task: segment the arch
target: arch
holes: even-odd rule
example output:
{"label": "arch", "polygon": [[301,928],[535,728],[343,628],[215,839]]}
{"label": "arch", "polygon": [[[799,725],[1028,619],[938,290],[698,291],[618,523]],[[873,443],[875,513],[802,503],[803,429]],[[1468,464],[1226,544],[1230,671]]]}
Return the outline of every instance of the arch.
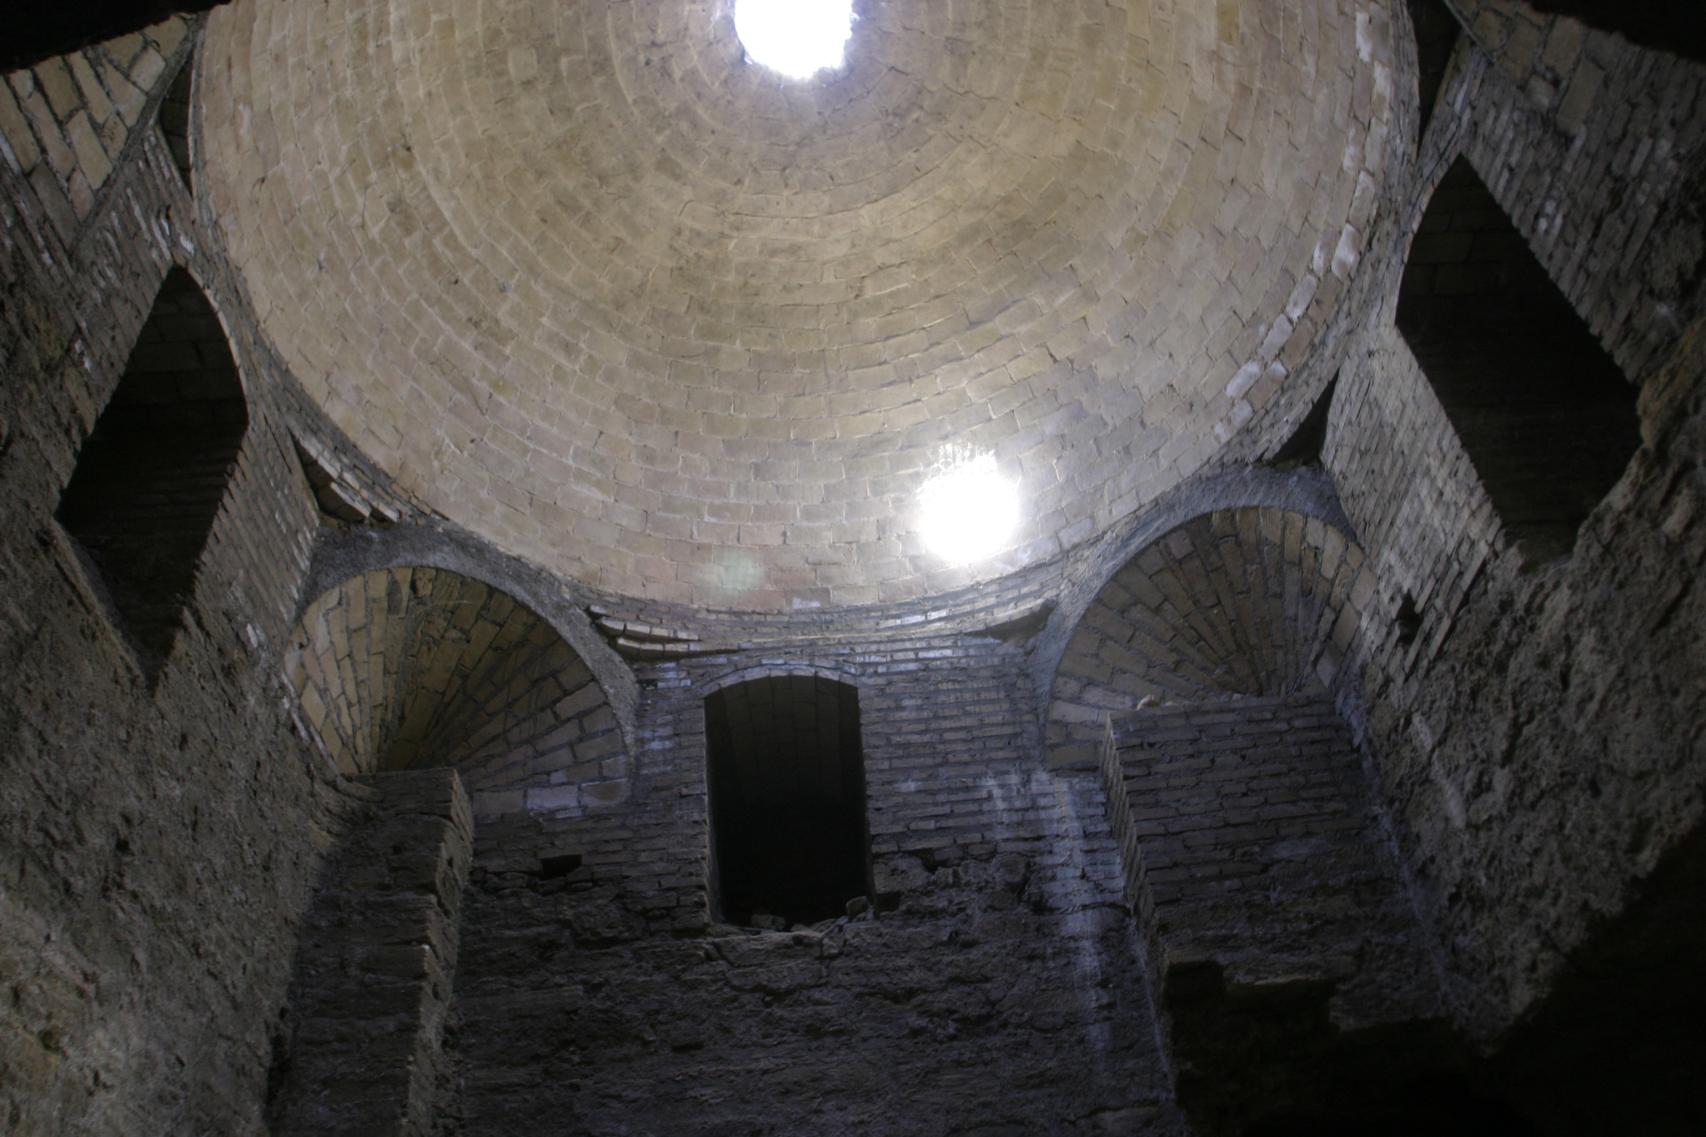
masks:
{"label": "arch", "polygon": [[759,925],[808,923],[844,914],[849,899],[870,894],[869,841],[857,687],[804,669],[773,669],[769,673],[720,687],[704,698],[707,778],[711,825],[711,881],[714,910],[726,921]]}
{"label": "arch", "polygon": [[480,813],[536,811],[568,816],[624,800],[631,794],[632,762],[607,693],[579,654],[534,610],[491,584],[442,568],[410,566],[370,570],[330,587],[305,608],[288,648],[285,670],[308,722],[341,770],[348,774],[442,766],[458,769]]}
{"label": "arch", "polygon": [[1059,664],[1070,640],[1099,592],[1140,552],[1169,531],[1211,511],[1241,508],[1275,508],[1313,517],[1346,534],[1354,532],[1340,505],[1332,478],[1318,465],[1279,470],[1262,465],[1214,472],[1195,479],[1163,495],[1147,509],[1135,513],[1113,529],[1072,576],[1073,583],[1062,594],[1039,639],[1031,671],[1037,707],[1046,708]]}
{"label": "arch", "polygon": [[116,621],[136,651],[146,676],[156,676],[182,625],[204,549],[236,465],[249,420],[240,374],[224,326],[206,295],[186,269],[175,266],[167,273],[129,356],[120,381],[78,454],[77,464],[56,508],[56,517],[93,570]]}
{"label": "arch", "polygon": [[814,677],[841,684],[858,690],[864,686],[864,677],[856,672],[839,666],[807,662],[803,663],[772,663],[738,668],[711,679],[700,686],[701,694],[706,697],[720,690],[761,679],[784,677]]}
{"label": "arch", "polygon": [[629,753],[638,752],[635,718],[639,689],[632,670],[594,627],[585,607],[589,600],[578,596],[561,581],[512,556],[501,553],[482,540],[440,521],[425,520],[345,532],[322,530],[301,595],[300,617],[312,600],[354,576],[378,570],[428,567],[453,572],[504,592],[539,616],[568,644],[592,672],[610,700]]}
{"label": "arch", "polygon": [[1316,517],[1282,508],[1245,506],[1205,512],[1151,542],[1106,581],[1076,625],[1052,677],[1045,732],[1051,765],[1081,765],[1094,762],[1108,715],[1152,704],[1209,701],[1241,695],[1276,696],[1308,689],[1335,671],[1360,629],[1362,610],[1374,594],[1375,578],[1361,550],[1342,530]]}

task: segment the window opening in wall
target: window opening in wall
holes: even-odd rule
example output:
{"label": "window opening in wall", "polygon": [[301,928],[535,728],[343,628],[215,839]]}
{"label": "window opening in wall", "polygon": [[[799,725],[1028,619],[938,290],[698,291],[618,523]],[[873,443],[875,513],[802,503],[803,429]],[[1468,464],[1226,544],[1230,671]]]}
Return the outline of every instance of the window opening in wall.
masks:
{"label": "window opening in wall", "polygon": [[151,676],[170,649],[190,597],[196,569],[235,462],[248,419],[236,366],[216,314],[188,273],[176,267],[167,276],[129,358],[121,381],[84,445],[55,515],[92,566],[119,623]]}
{"label": "window opening in wall", "polygon": [[1461,30],[1456,18],[1443,0],[1408,0],[1408,8],[1417,45],[1418,67],[1417,77],[1420,106],[1418,133],[1418,147],[1430,121]]}
{"label": "window opening in wall", "polygon": [[869,856],[857,691],[852,686],[819,677],[787,676],[753,680],[716,691],[705,700],[715,910],[724,922],[781,928],[843,915],[850,900],[869,895]]}
{"label": "window opening in wall", "polygon": [[1310,410],[1293,434],[1273,456],[1272,464],[1281,470],[1320,464],[1334,395],[1339,376],[1335,374],[1312,405]]}
{"label": "window opening in wall", "polygon": [[1413,242],[1400,290],[1396,324],[1431,384],[1490,498],[1506,532],[1532,563],[1569,552],[1581,522],[1620,477],[1639,442],[1634,389],[1554,284],[1469,163],[1460,157],[1435,190]]}
{"label": "window opening in wall", "polygon": [[186,57],[173,81],[166,91],[158,111],[158,122],[174,164],[186,189],[193,191],[189,142],[191,103],[191,78],[194,67],[194,53]]}
{"label": "window opening in wall", "polygon": [[851,0],[735,0],[734,19],[737,34],[750,59],[786,77],[806,81],[822,71],[842,67],[846,45],[851,36],[854,17]]}

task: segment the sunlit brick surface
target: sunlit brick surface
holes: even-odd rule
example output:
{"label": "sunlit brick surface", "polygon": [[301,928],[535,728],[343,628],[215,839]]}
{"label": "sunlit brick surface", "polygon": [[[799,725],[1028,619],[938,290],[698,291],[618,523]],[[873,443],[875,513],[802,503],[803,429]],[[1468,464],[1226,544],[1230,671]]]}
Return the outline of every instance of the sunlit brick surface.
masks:
{"label": "sunlit brick surface", "polygon": [[[595,586],[657,599],[751,609],[909,599],[1008,571],[1080,543],[1199,467],[1264,404],[1313,343],[1359,258],[1387,145],[1391,43],[1386,7],[1373,1],[939,4],[917,0],[865,6],[843,71],[812,85],[785,84],[744,60],[724,3],[469,5],[440,0],[333,0],[308,5],[237,3],[212,15],[202,76],[208,193],[268,335],[339,426],[424,502],[508,549]],[[948,443],[989,451],[1020,484],[1025,519],[995,558],[956,570],[926,551],[916,529],[916,492]]]}

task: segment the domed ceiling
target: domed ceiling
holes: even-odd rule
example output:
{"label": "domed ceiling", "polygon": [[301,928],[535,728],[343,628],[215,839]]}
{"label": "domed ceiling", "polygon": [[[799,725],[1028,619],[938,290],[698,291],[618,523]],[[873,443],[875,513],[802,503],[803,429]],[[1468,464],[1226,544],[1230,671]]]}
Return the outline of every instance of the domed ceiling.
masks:
{"label": "domed ceiling", "polygon": [[[845,68],[798,84],[745,59],[726,0],[316,0],[312,4],[241,1],[211,16],[200,76],[207,191],[267,336],[337,426],[420,500],[506,549],[601,589],[746,610],[915,598],[1029,565],[1084,540],[1195,470],[1265,402],[1308,347],[1356,256],[1387,143],[1386,13],[1370,0],[861,0]],[[1019,487],[1022,521],[998,554],[955,567],[928,550],[917,529],[919,488],[947,463],[986,452]]]}

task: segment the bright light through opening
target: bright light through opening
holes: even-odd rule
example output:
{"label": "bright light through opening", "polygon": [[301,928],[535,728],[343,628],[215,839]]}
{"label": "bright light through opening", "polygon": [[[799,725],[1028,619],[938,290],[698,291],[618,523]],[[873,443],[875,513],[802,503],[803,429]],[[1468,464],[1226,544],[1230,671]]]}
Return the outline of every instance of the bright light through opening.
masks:
{"label": "bright light through opening", "polygon": [[808,79],[821,70],[841,67],[853,19],[852,0],[735,0],[734,17],[737,34],[750,59],[797,81]]}
{"label": "bright light through opening", "polygon": [[1002,548],[1018,523],[1019,506],[1016,482],[1000,474],[993,455],[985,454],[951,464],[949,469],[926,482],[920,493],[922,535],[929,550],[953,564],[963,565],[986,557]]}

